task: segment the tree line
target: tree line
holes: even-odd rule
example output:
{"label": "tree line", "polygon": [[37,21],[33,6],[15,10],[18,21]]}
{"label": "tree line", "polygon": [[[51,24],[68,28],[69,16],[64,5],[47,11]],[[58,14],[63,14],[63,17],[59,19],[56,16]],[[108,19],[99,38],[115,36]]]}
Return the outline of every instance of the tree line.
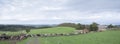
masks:
{"label": "tree line", "polygon": [[37,27],[33,25],[34,26],[28,25],[0,25],[0,31],[17,31],[24,30],[29,31],[31,29],[36,29],[49,28],[53,26],[48,26],[46,25],[42,26],[42,25]]}
{"label": "tree line", "polygon": [[[71,23],[64,23],[57,25],[59,26],[68,27],[72,27],[76,29],[77,30],[89,29],[89,31],[97,31],[99,27],[98,28],[99,24],[95,22],[94,22],[88,25],[77,23],[79,24]],[[110,24],[111,25],[107,25],[107,28],[119,28],[117,26]]]}
{"label": "tree line", "polygon": [[[34,26],[34,25],[33,26],[29,26],[29,25],[26,26],[26,25],[0,25],[0,31],[20,31],[20,30],[26,30],[28,32],[30,31],[30,29],[42,29],[42,28],[51,28],[51,27],[55,27],[55,26],[44,25],[43,26],[41,25],[41,26]],[[62,26],[62,27],[72,27],[75,28],[76,30],[89,29],[90,31],[97,31],[98,30],[98,26],[99,24],[97,24],[96,22],[93,22],[92,24],[89,25],[81,24],[81,23],[75,24],[75,23],[62,23],[56,26]],[[119,26],[116,26],[111,24],[107,26],[107,28],[115,28]],[[120,27],[120,26],[119,27]]]}
{"label": "tree line", "polygon": [[0,31],[16,31],[28,29],[35,28],[31,26],[18,25],[0,25]]}

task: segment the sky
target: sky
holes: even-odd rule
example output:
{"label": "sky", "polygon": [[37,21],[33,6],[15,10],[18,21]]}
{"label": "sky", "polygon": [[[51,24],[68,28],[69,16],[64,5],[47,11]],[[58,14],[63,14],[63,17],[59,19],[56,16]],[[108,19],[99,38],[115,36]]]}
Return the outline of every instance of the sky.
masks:
{"label": "sky", "polygon": [[74,23],[90,24],[93,22],[97,22],[99,24],[114,24],[119,25],[120,19],[120,0],[0,0],[0,24],[52,24],[67,23],[69,22]]}

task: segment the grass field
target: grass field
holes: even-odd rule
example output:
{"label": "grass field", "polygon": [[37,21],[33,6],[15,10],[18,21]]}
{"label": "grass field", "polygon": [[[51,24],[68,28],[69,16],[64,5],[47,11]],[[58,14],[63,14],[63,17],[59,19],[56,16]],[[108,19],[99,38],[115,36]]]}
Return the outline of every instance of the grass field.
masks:
{"label": "grass field", "polygon": [[[86,34],[78,35],[71,36],[67,36],[53,37],[40,37],[38,38],[40,42],[40,44],[120,44],[120,31],[106,31],[104,32],[99,32]],[[28,38],[28,39],[20,42],[17,44],[24,44],[28,42],[28,40],[32,40],[35,38]],[[33,43],[34,43],[34,42],[33,41]]]}
{"label": "grass field", "polygon": [[32,31],[28,34],[37,34],[42,33],[40,34],[51,33],[68,33],[76,31],[75,30],[75,28],[67,27],[54,27],[56,28],[51,28],[43,29],[31,30]]}
{"label": "grass field", "polygon": [[[39,42],[37,43],[44,44],[120,44],[120,31],[107,31],[103,32],[98,32],[85,34],[70,36],[66,36],[52,37],[37,37],[29,38],[25,40],[23,40],[17,43],[18,44],[29,44],[30,41],[31,44],[34,43],[32,44],[36,43],[37,40]],[[33,30],[35,29],[31,30],[32,31],[28,34],[32,34],[45,33],[67,33],[75,31],[75,29],[74,28],[66,27],[56,27],[54,28],[40,29],[35,30],[37,29]],[[22,33],[26,33],[24,31],[21,31],[17,32],[7,32],[7,33],[12,35],[14,33],[18,34],[22,32]],[[0,41],[0,44],[9,44],[7,43],[11,44],[7,41]]]}
{"label": "grass field", "polygon": [[[31,29],[31,31],[27,34],[39,34],[52,33],[67,33],[72,32],[76,29],[69,27],[54,27],[52,28],[40,29]],[[10,32],[6,31],[8,32],[0,31],[0,34],[5,33],[9,35],[16,35],[22,33],[26,33],[25,30],[23,31],[14,32]]]}
{"label": "grass field", "polygon": [[9,42],[7,41],[0,41],[0,44],[9,44]]}
{"label": "grass field", "polygon": [[[75,31],[75,29],[70,27],[53,27],[55,28],[51,28],[41,29],[31,29],[30,33],[27,34],[39,34],[52,33],[69,33]],[[8,35],[17,35],[21,33],[27,33],[24,31],[12,32],[7,32],[9,31],[6,32],[0,31],[0,34],[6,33]],[[0,41],[0,44],[9,44],[11,42],[5,41]],[[27,41],[29,40],[23,40],[23,42]],[[32,39],[32,38],[31,37],[31,39]]]}

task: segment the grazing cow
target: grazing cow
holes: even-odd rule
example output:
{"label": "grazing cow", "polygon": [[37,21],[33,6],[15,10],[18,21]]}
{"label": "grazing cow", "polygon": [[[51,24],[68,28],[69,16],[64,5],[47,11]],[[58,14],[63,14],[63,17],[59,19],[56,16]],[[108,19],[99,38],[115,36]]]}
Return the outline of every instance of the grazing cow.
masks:
{"label": "grazing cow", "polygon": [[0,39],[1,40],[9,40],[10,36],[8,36],[5,34],[1,34]]}
{"label": "grazing cow", "polygon": [[24,34],[22,34],[14,36],[9,36],[5,34],[3,34],[0,36],[0,40],[21,40],[26,39],[28,35]]}
{"label": "grazing cow", "polygon": [[57,36],[61,36],[61,34],[59,33],[54,34]]}
{"label": "grazing cow", "polygon": [[35,34],[32,35],[35,37],[37,37],[37,35]]}
{"label": "grazing cow", "polygon": [[78,32],[73,33],[76,35],[80,33]]}
{"label": "grazing cow", "polygon": [[64,33],[63,33],[62,32],[63,36],[67,35]]}
{"label": "grazing cow", "polygon": [[60,36],[63,36],[63,33],[60,33]]}
{"label": "grazing cow", "polygon": [[33,36],[29,34],[28,36],[27,34],[27,37],[31,37]]}
{"label": "grazing cow", "polygon": [[11,35],[10,40],[19,40],[19,36],[12,36]]}
{"label": "grazing cow", "polygon": [[74,33],[69,33],[70,35],[74,35]]}
{"label": "grazing cow", "polygon": [[48,34],[45,34],[42,36],[47,37]]}
{"label": "grazing cow", "polygon": [[40,34],[35,34],[39,37],[42,35]]}
{"label": "grazing cow", "polygon": [[65,34],[68,36],[71,34],[67,33]]}
{"label": "grazing cow", "polygon": [[56,35],[52,33],[51,36],[55,36]]}

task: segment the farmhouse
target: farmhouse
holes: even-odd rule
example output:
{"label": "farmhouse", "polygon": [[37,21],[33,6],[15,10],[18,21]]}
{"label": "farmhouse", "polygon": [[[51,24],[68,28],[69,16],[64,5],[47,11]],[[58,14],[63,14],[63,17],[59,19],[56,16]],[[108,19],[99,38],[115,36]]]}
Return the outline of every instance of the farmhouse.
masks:
{"label": "farmhouse", "polygon": [[107,29],[107,25],[99,25],[98,27],[98,31],[105,31]]}

